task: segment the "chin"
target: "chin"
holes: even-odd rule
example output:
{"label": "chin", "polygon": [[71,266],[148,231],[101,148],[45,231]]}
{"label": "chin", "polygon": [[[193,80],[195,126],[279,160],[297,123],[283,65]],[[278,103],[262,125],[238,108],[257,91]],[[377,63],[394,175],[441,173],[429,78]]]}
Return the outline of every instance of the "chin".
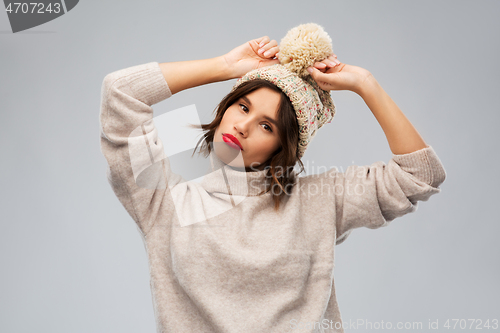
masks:
{"label": "chin", "polygon": [[243,158],[242,151],[230,147],[224,142],[214,142],[214,151],[219,159],[229,166],[237,168],[244,168],[245,164]]}

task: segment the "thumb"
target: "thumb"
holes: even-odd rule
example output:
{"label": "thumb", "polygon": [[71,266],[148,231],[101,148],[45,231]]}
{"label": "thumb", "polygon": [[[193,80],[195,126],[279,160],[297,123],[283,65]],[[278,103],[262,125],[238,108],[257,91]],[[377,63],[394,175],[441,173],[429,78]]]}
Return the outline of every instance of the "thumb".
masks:
{"label": "thumb", "polygon": [[310,74],[312,78],[318,85],[321,89],[327,90],[331,89],[329,82],[327,81],[328,77],[327,75],[316,68],[311,66],[307,68],[307,70]]}
{"label": "thumb", "polygon": [[316,68],[312,66],[311,66],[307,68],[307,70],[310,74],[315,80],[320,77],[323,73]]}

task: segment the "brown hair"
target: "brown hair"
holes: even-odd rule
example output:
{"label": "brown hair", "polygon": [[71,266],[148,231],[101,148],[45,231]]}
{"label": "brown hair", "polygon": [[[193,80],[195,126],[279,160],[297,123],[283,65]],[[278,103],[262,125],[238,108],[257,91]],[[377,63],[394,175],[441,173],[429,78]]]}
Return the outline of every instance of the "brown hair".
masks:
{"label": "brown hair", "polygon": [[280,146],[264,164],[264,169],[267,169],[266,177],[271,180],[267,189],[259,194],[260,195],[270,191],[274,202],[274,207],[277,212],[281,199],[287,195],[291,194],[291,190],[296,181],[292,171],[297,161],[301,167],[300,173],[304,170],[304,166],[297,154],[298,150],[299,128],[294,108],[289,98],[282,90],[272,83],[263,79],[256,79],[245,82],[241,84],[223,98],[214,111],[216,114],[214,119],[211,123],[198,125],[194,124],[190,124],[191,127],[202,129],[205,132],[193,151],[193,155],[201,141],[204,141],[200,150],[207,157],[211,151],[210,145],[213,141],[215,133],[227,109],[242,97],[260,88],[268,88],[281,93],[281,99],[277,114],[277,117]]}

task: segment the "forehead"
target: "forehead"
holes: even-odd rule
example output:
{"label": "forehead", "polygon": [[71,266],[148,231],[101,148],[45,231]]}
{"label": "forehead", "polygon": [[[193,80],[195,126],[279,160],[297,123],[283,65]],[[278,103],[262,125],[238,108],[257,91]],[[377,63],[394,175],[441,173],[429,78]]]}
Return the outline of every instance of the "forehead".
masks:
{"label": "forehead", "polygon": [[274,117],[278,111],[281,99],[281,94],[278,92],[268,88],[263,87],[256,90],[248,94],[241,98],[245,100],[245,97],[254,109],[258,111],[264,112],[268,115]]}

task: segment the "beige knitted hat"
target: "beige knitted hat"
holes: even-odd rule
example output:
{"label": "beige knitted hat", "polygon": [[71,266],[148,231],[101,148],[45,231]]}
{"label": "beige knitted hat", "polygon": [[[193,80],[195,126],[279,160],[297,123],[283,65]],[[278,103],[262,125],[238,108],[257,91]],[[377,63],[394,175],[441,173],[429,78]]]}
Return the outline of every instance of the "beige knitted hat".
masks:
{"label": "beige knitted hat", "polygon": [[335,106],[329,92],[321,89],[307,71],[307,68],[333,54],[331,39],[321,26],[314,23],[308,23],[292,28],[280,42],[278,58],[281,63],[250,71],[237,80],[231,91],[244,82],[257,79],[264,79],[271,82],[281,89],[289,98],[295,110],[299,127],[298,157],[302,158],[308,145],[321,127],[326,123],[330,123],[335,115]]}

